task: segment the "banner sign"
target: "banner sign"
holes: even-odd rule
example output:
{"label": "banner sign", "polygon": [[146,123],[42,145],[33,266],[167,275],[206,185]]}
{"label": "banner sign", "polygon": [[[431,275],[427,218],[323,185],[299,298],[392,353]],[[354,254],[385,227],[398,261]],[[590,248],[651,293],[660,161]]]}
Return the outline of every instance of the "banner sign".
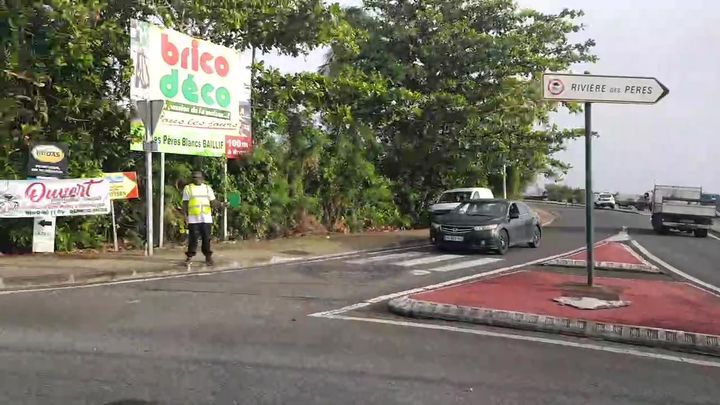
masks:
{"label": "banner sign", "polygon": [[136,172],[117,172],[115,173],[105,173],[105,179],[109,184],[109,192],[111,200],[130,199],[134,199],[139,198],[139,191],[137,181],[137,176]]}
{"label": "banner sign", "polygon": [[[134,72],[131,82],[131,100],[166,100],[165,105],[154,132],[158,152],[191,155],[223,157],[226,153],[226,137],[239,135],[249,130],[250,111],[240,106],[250,104],[250,71],[251,57],[248,51],[239,54],[236,50],[191,37],[176,31],[159,27],[142,21],[131,20],[131,53],[134,64]],[[131,123],[132,135],[131,150],[143,151],[144,128],[141,120],[136,119]]]}
{"label": "banner sign", "polygon": [[68,148],[67,144],[43,142],[41,143],[34,143],[30,145],[30,151],[28,159],[28,164],[27,175],[30,177],[62,177],[67,174],[68,166]]}
{"label": "banner sign", "polygon": [[0,180],[0,218],[16,217],[71,216],[109,214],[110,208],[109,182],[102,178],[94,178],[92,179],[56,179],[34,180]]}

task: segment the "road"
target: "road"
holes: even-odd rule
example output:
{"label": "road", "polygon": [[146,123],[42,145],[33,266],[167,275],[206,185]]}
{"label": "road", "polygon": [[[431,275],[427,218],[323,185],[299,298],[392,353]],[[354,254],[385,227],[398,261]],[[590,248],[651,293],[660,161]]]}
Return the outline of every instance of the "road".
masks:
{"label": "road", "polygon": [[[255,270],[95,287],[0,295],[0,403],[25,404],[106,404],[126,399],[161,404],[356,404],[435,404],[439,403],[504,404],[715,404],[720,395],[720,359],[504,329],[402,319],[386,313],[383,300],[372,298],[533,261],[581,247],[584,241],[583,209],[552,208],[562,214],[553,226],[546,229],[542,246],[538,249],[518,248],[496,262],[497,256],[471,255],[454,258],[448,264],[432,258],[441,255],[427,247],[318,262],[287,264]],[[720,284],[714,263],[720,261],[720,240],[653,235],[646,216],[598,210],[596,217],[597,239],[613,236],[625,226],[638,242],[670,264],[705,281]],[[330,311],[364,302],[341,312]],[[327,317],[308,317],[319,312]]]}

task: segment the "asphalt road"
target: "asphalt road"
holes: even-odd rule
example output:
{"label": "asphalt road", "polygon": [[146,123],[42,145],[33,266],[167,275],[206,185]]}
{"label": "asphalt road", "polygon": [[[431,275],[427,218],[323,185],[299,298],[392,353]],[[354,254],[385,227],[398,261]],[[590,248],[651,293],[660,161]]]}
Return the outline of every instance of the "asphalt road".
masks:
{"label": "asphalt road", "polygon": [[[505,257],[486,255],[460,255],[445,262],[431,258],[442,254],[427,248],[386,253],[305,264],[288,264],[248,271],[76,289],[0,295],[0,404],[105,404],[123,400],[143,400],[161,404],[436,404],[440,403],[501,404],[716,404],[720,395],[720,359],[687,355],[682,363],[675,353],[548,335],[455,324],[405,320],[386,313],[382,302],[346,311],[336,319],[307,316],[352,305],[376,297],[519,264],[579,248],[584,244],[583,210],[575,208],[551,208],[563,214],[546,232],[540,249],[515,248]],[[720,258],[720,240],[651,235],[647,216],[603,211],[596,212],[597,240],[613,235],[624,227],[644,246],[669,263],[708,282],[720,283],[711,266]]]}

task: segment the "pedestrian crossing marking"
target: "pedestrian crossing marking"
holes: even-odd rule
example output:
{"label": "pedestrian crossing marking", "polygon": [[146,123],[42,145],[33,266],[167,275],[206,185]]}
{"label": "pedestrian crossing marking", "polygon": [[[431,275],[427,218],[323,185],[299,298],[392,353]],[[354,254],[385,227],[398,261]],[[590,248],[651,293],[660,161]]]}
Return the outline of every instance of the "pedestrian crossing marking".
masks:
{"label": "pedestrian crossing marking", "polygon": [[440,255],[423,257],[404,261],[395,263],[392,264],[405,267],[434,263],[454,259],[461,258],[466,256],[461,255],[447,254],[443,254],[445,255]]}
{"label": "pedestrian crossing marking", "polygon": [[361,264],[370,263],[378,261],[391,260],[407,258],[418,256],[422,253],[420,252],[408,252],[406,253],[400,253],[375,256],[365,258],[346,261],[346,263],[353,264]]}
{"label": "pedestrian crossing marking", "polygon": [[483,258],[481,259],[465,261],[448,265],[427,269],[429,271],[440,272],[444,272],[456,270],[493,263],[500,261],[503,259],[491,258]]}

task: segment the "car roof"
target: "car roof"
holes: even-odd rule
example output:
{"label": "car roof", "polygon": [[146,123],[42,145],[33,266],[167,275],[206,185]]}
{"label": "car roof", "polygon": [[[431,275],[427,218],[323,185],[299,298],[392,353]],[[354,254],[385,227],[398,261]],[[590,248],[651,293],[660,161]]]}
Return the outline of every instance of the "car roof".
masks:
{"label": "car roof", "polygon": [[516,201],[499,198],[487,198],[485,199],[482,198],[478,199],[470,199],[463,202],[490,202],[494,203],[503,202],[512,203],[516,202]]}
{"label": "car roof", "polygon": [[490,189],[489,188],[479,187],[470,187],[468,188],[459,188],[451,189],[443,191],[443,193],[452,192],[471,192],[475,191],[484,190],[490,191]]}

